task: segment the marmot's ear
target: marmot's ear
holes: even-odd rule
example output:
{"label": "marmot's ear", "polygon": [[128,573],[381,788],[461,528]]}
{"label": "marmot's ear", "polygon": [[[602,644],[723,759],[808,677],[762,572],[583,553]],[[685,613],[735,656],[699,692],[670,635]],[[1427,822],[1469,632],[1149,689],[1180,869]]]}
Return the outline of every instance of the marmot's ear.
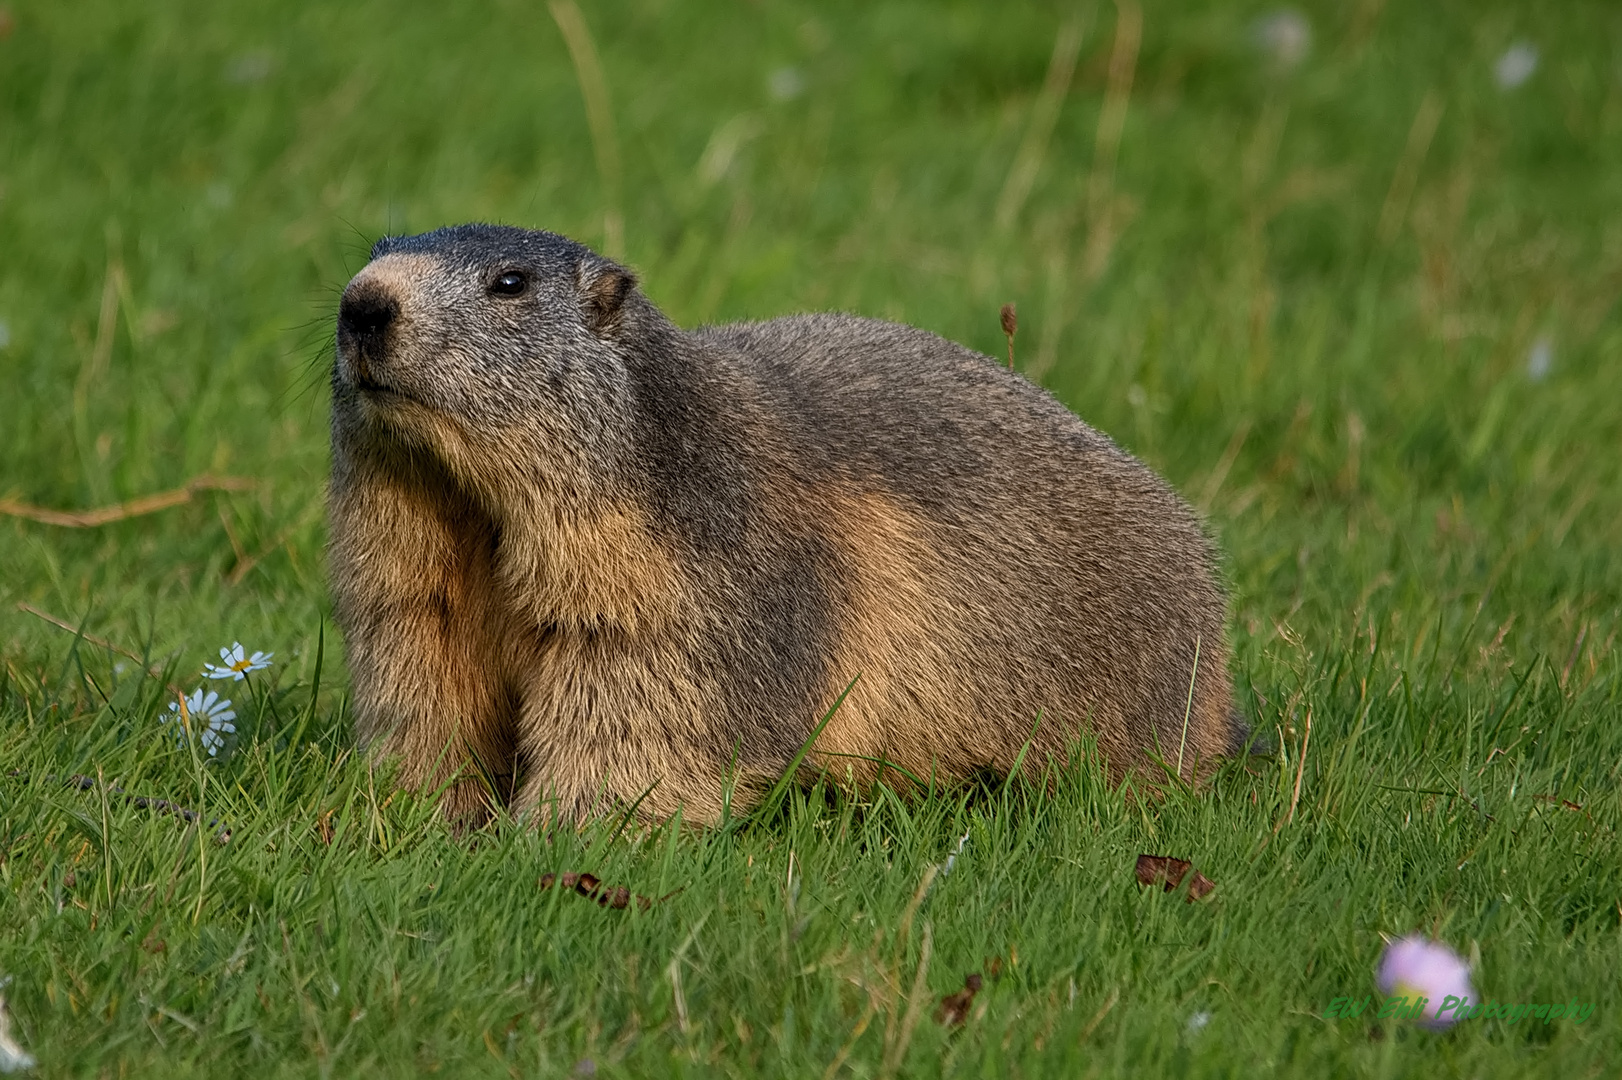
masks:
{"label": "marmot's ear", "polygon": [[588,260],[581,263],[578,273],[584,320],[588,329],[600,336],[611,336],[617,329],[623,303],[636,284],[635,277],[628,271],[609,262]]}

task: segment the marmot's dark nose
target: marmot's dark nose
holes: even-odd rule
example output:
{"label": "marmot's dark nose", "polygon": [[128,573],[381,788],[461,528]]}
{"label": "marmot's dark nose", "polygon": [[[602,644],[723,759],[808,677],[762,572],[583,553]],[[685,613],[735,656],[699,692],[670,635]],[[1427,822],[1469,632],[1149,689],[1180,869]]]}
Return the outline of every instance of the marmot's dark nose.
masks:
{"label": "marmot's dark nose", "polygon": [[348,335],[367,351],[373,351],[380,342],[386,330],[399,314],[399,306],[394,297],[374,283],[367,282],[355,285],[345,291],[340,303],[339,320],[340,335]]}

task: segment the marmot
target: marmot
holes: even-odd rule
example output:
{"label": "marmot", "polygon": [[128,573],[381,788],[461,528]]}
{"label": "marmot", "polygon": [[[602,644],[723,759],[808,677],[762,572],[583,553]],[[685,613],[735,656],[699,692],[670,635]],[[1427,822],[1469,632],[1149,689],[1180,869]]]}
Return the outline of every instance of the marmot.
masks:
{"label": "marmot", "polygon": [[1157,476],[1036,386],[985,356],[916,328],[834,313],[682,331],[640,292],[631,271],[556,233],[469,224],[379,241],[340,299],[333,391],[330,571],[337,620],[344,633],[358,738],[399,764],[402,785],[445,788],[444,810],[461,823],[483,821],[493,791],[513,809],[576,821],[617,808],[705,823],[749,806],[785,769],[842,692],[857,679],[801,768],[855,785],[955,779],[1017,765],[1038,774],[1089,729],[1115,779],[1157,755],[1191,780],[1243,743],[1227,670],[1226,601],[1212,547],[1193,511]]}

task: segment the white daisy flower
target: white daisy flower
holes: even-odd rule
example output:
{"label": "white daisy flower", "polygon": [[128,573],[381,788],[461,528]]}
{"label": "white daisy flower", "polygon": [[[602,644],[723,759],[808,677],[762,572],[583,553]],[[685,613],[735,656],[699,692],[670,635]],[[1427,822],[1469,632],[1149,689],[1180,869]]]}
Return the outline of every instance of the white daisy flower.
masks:
{"label": "white daisy flower", "polygon": [[1261,18],[1253,25],[1252,31],[1255,41],[1279,68],[1287,70],[1297,67],[1311,51],[1312,31],[1310,21],[1300,12],[1290,8],[1283,8]]}
{"label": "white daisy flower", "polygon": [[[4,995],[0,993],[0,1073],[20,1072],[31,1069],[37,1064],[35,1060],[16,1040],[11,1031],[11,1020]],[[4,990],[10,983],[10,976],[0,977],[0,990]]]}
{"label": "white daisy flower", "polygon": [[1536,72],[1539,61],[1539,51],[1532,43],[1523,40],[1515,42],[1499,57],[1494,66],[1494,79],[1500,89],[1507,90],[1515,89],[1524,83]]}
{"label": "white daisy flower", "polygon": [[1553,343],[1548,336],[1538,338],[1533,344],[1528,354],[1527,365],[1528,375],[1533,382],[1542,381],[1549,374],[1553,364],[1554,356]]}
{"label": "white daisy flower", "polygon": [[188,734],[196,734],[209,755],[215,757],[224,743],[226,735],[237,732],[233,722],[237,715],[230,707],[232,703],[230,699],[220,699],[218,692],[210,691],[206,693],[200,688],[189,696],[169,705],[170,716],[161,718],[165,724],[177,720],[182,727],[176,734],[178,744],[183,745]]}
{"label": "white daisy flower", "polygon": [[18,1072],[31,1069],[36,1065],[35,1059],[16,1041],[11,1032],[9,1015],[4,997],[0,995],[0,1072],[7,1073]]}
{"label": "white daisy flower", "polygon": [[206,664],[202,676],[211,679],[226,679],[240,681],[244,679],[247,673],[267,669],[271,664],[274,654],[256,651],[250,656],[246,655],[244,648],[240,642],[236,642],[229,648],[220,649],[221,664]]}

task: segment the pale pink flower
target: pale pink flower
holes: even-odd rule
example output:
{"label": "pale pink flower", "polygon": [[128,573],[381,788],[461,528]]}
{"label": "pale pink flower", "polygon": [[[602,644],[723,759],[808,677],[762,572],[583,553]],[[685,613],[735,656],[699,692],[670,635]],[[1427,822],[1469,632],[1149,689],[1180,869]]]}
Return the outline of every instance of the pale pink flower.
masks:
{"label": "pale pink flower", "polygon": [[1419,1024],[1439,1030],[1449,1026],[1457,1019],[1451,1013],[1438,1017],[1438,1012],[1448,997],[1475,1002],[1468,964],[1446,945],[1417,936],[1410,936],[1389,943],[1381,959],[1377,973],[1377,984],[1384,994],[1408,997],[1410,1007],[1420,998],[1427,998]]}

